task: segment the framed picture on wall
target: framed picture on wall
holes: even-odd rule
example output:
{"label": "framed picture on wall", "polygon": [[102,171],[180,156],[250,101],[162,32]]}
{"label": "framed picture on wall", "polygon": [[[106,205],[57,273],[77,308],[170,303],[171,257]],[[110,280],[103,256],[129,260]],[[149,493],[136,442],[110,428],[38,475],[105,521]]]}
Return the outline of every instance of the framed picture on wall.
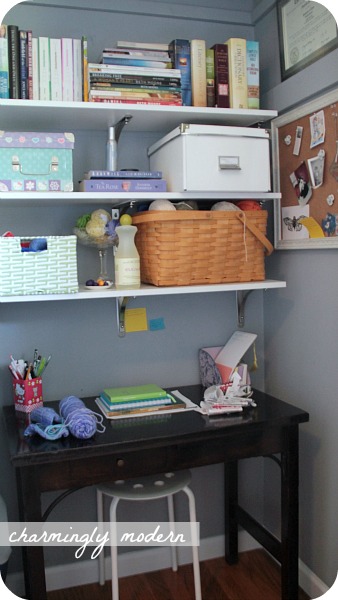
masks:
{"label": "framed picture on wall", "polygon": [[280,50],[282,81],[293,75],[331,51],[338,46],[338,33],[336,20],[329,10],[320,3],[315,1],[283,0],[277,1]]}
{"label": "framed picture on wall", "polygon": [[338,248],[338,88],[273,120],[271,125],[272,143],[273,185],[274,191],[281,193],[281,199],[276,201],[274,217],[275,248],[282,249]]}

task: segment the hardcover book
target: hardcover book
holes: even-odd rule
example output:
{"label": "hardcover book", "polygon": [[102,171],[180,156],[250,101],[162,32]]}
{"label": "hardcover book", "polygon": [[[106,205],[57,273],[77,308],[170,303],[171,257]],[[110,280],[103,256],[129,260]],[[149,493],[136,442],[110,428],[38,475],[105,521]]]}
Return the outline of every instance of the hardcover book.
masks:
{"label": "hardcover book", "polygon": [[134,386],[105,388],[103,391],[105,395],[109,400],[109,401],[114,403],[130,401],[144,399],[148,400],[146,399],[157,398],[155,399],[164,398],[167,396],[167,392],[162,388],[156,384],[143,384],[145,385]]}
{"label": "hardcover book", "polygon": [[181,79],[182,75],[180,69],[167,69],[146,67],[135,66],[131,66],[113,65],[93,63],[88,63],[88,73],[104,73],[129,75],[144,76],[150,77],[153,76],[158,77],[177,78]]}
{"label": "hardcover book", "polygon": [[214,51],[211,47],[206,50],[206,81],[207,103],[207,107],[215,107],[215,79],[214,56]]}
{"label": "hardcover book", "polygon": [[135,50],[125,49],[112,48],[108,49],[104,49],[102,53],[102,57],[119,58],[119,57],[127,59],[127,58],[131,59],[142,60],[158,61],[168,63],[170,62],[168,51],[164,52],[145,50]]}
{"label": "hardcover book", "polygon": [[20,58],[19,35],[19,31],[18,26],[14,25],[7,25],[8,47],[9,76],[9,94],[11,99],[20,99]]}
{"label": "hardcover book", "polygon": [[259,70],[259,42],[251,40],[247,40],[246,44],[247,50],[247,78],[248,100],[248,109],[260,109],[260,93]]}
{"label": "hardcover book", "polygon": [[230,108],[229,87],[229,79],[228,56],[228,47],[224,44],[215,44],[212,48],[214,52],[214,61],[215,83],[215,106],[222,108]]}
{"label": "hardcover book", "polygon": [[1,24],[0,49],[0,98],[9,98],[9,74],[8,51],[7,27],[8,26]]}
{"label": "hardcover book", "polygon": [[28,99],[28,81],[27,58],[28,31],[24,30],[19,30],[19,42],[20,64],[20,99]]}
{"label": "hardcover book", "polygon": [[86,36],[82,36],[81,42],[82,54],[82,97],[83,101],[88,101],[89,84],[88,77],[88,42]]}
{"label": "hardcover book", "polygon": [[50,54],[49,37],[38,37],[39,45],[39,100],[51,100],[50,89]]}
{"label": "hardcover book", "polygon": [[32,67],[33,87],[33,99],[38,101],[40,97],[39,84],[39,51],[38,38],[34,37],[32,39]]}
{"label": "hardcover book", "polygon": [[108,65],[131,66],[138,67],[163,69],[168,68],[169,62],[161,61],[155,61],[141,58],[133,57],[119,57],[103,56],[101,63]]}
{"label": "hardcover book", "polygon": [[33,99],[33,40],[32,31],[28,29],[27,34],[27,74],[28,96],[29,99]]}
{"label": "hardcover book", "polygon": [[62,64],[62,79],[63,101],[73,101],[74,97],[73,90],[73,42],[72,38],[61,38]]}
{"label": "hardcover book", "polygon": [[123,179],[162,179],[162,171],[141,171],[119,170],[115,171],[103,170],[90,170],[84,174],[84,179]]}
{"label": "hardcover book", "polygon": [[81,39],[72,39],[73,45],[73,100],[78,102],[82,101],[83,94],[82,75],[82,46]]}
{"label": "hardcover book", "polygon": [[191,53],[191,77],[192,99],[192,105],[195,106],[205,107],[207,103],[206,76],[206,45],[205,40],[199,39],[193,39],[190,41]]}
{"label": "hardcover book", "polygon": [[163,43],[143,42],[118,41],[116,43],[117,48],[143,49],[149,50],[162,51],[168,51],[168,44]]}
{"label": "hardcover book", "polygon": [[181,74],[181,79],[182,101],[183,105],[192,106],[191,72],[191,59],[190,40],[178,39],[170,41],[169,48],[169,54],[174,69],[179,70]]}
{"label": "hardcover book", "polygon": [[51,38],[50,41],[50,57],[51,79],[51,100],[56,101],[62,101],[62,68],[61,45],[61,39]]}
{"label": "hardcover book", "polygon": [[79,184],[79,191],[84,192],[163,192],[167,191],[167,185],[165,180],[161,179],[88,179],[84,179]]}
{"label": "hardcover book", "polygon": [[229,78],[230,108],[248,108],[247,74],[246,59],[246,40],[241,38],[229,38],[226,43],[228,50]]}

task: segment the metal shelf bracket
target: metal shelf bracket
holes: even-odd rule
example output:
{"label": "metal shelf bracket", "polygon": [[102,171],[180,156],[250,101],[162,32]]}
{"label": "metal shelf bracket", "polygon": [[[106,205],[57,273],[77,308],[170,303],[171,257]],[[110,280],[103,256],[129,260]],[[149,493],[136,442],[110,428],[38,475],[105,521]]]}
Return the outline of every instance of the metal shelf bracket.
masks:
{"label": "metal shelf bracket", "polygon": [[124,337],[126,332],[125,329],[125,312],[128,302],[130,298],[126,296],[122,297],[117,297],[116,300],[116,311],[117,321],[118,333],[119,337]]}
{"label": "metal shelf bracket", "polygon": [[245,307],[246,301],[248,297],[253,290],[244,291],[242,290],[238,290],[237,292],[236,290],[237,310],[237,319],[238,327],[242,328],[243,326],[244,328],[245,318]]}

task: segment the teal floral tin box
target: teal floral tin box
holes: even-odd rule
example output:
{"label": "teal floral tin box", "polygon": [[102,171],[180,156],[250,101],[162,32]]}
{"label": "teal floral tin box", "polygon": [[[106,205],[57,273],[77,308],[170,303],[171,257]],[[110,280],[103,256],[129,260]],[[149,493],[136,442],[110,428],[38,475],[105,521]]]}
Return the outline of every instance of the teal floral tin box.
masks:
{"label": "teal floral tin box", "polygon": [[70,133],[15,132],[0,131],[0,192],[50,192],[73,191],[73,162],[74,134]]}

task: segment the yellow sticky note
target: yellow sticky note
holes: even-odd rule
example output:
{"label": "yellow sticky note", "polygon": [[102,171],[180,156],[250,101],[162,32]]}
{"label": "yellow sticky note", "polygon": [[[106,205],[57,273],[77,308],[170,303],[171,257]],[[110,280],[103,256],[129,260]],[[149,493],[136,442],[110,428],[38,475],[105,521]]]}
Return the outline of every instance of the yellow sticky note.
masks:
{"label": "yellow sticky note", "polygon": [[312,217],[306,217],[302,219],[301,218],[300,222],[309,232],[309,237],[312,238],[320,238],[325,237],[322,229],[315,219]]}
{"label": "yellow sticky note", "polygon": [[135,309],[126,309],[125,314],[125,331],[128,332],[144,331],[148,330],[147,316],[145,308],[137,308]]}

